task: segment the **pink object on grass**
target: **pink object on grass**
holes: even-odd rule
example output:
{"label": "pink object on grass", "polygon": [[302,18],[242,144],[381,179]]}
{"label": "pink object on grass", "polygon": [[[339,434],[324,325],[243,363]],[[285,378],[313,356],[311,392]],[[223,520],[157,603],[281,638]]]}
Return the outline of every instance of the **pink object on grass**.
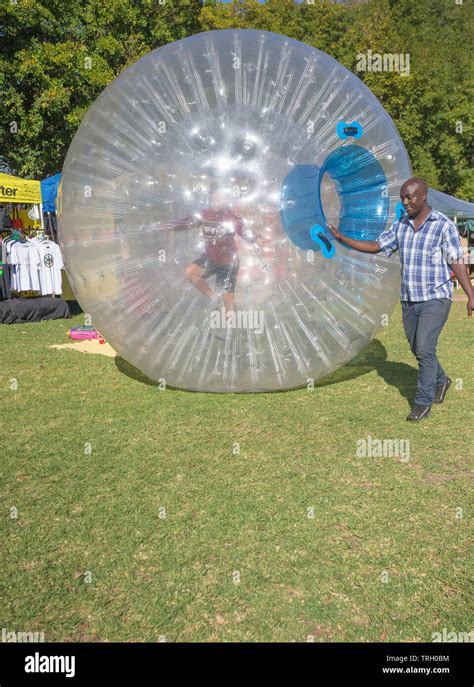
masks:
{"label": "pink object on grass", "polygon": [[85,331],[72,328],[70,329],[68,334],[71,339],[78,340],[88,340],[101,338],[100,337],[99,333],[96,331]]}

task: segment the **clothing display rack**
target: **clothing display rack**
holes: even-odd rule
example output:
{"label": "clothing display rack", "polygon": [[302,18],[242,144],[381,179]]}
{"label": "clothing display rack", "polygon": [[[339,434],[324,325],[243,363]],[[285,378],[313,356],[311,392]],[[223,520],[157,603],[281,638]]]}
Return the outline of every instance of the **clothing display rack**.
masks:
{"label": "clothing display rack", "polygon": [[[37,230],[33,235],[26,237],[22,229],[13,229],[11,234],[1,241],[1,265],[3,269],[3,282],[7,292],[0,295],[4,298],[10,297],[8,290],[15,293],[25,295],[25,292],[41,295],[59,296],[62,292],[62,279],[61,270],[64,266],[60,247],[46,235],[43,230]],[[5,280],[5,274],[9,276]]]}
{"label": "clothing display rack", "polygon": [[60,247],[41,229],[35,230],[26,237],[24,229],[13,228],[10,234],[4,237],[0,244],[0,323],[8,324],[39,321],[46,319],[70,318],[68,304],[60,298],[62,291],[62,270],[64,266]]}

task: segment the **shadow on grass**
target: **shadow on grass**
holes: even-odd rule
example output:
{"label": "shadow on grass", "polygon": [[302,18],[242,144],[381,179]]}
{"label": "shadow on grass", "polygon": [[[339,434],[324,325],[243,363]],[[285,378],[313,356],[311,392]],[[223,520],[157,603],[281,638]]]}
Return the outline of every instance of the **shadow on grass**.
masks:
{"label": "shadow on grass", "polygon": [[83,311],[81,307],[77,301],[68,300],[67,302],[71,316],[72,317],[73,317],[82,313]]}
{"label": "shadow on grass", "polygon": [[[397,388],[401,396],[407,399],[408,404],[411,408],[416,393],[417,383],[417,368],[403,363],[388,361],[386,348],[378,339],[374,339],[369,346],[342,367],[316,384],[317,388],[349,381],[375,370],[387,385]],[[159,386],[158,382],[153,380],[118,355],[115,360],[118,371],[141,383],[153,386]],[[167,385],[169,389],[175,388]],[[191,391],[189,393],[201,393]],[[272,393],[282,393],[278,391]]]}
{"label": "shadow on grass", "polygon": [[150,378],[145,374],[118,355],[115,358],[115,363],[117,368],[120,372],[133,379],[141,383],[151,386],[159,386],[158,382]]}
{"label": "shadow on grass", "polygon": [[411,408],[416,393],[418,372],[417,368],[405,363],[388,361],[386,348],[378,339],[374,339],[365,349],[342,367],[316,384],[320,387],[349,381],[375,370],[387,385],[397,388],[401,396],[405,398]]}

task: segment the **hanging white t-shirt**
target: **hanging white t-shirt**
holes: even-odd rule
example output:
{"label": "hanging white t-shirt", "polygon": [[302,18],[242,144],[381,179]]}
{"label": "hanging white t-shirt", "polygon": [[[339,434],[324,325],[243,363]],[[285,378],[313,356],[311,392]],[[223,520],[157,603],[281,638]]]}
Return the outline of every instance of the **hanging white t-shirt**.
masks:
{"label": "hanging white t-shirt", "polygon": [[[3,242],[2,249],[2,261],[11,265],[10,255],[11,253],[11,248],[15,242],[11,237],[7,237]],[[10,273],[10,290],[16,290],[16,279],[15,270],[14,266],[11,266]]]}
{"label": "hanging white t-shirt", "polygon": [[16,241],[11,238],[11,236],[8,236],[3,240],[2,245],[2,262],[9,262],[8,257],[11,249],[11,245]]}
{"label": "hanging white t-shirt", "polygon": [[40,255],[40,282],[42,295],[60,295],[62,292],[62,277],[61,270],[64,266],[60,246],[52,241],[46,241],[38,241],[34,244],[38,250]]}
{"label": "hanging white t-shirt", "polygon": [[7,261],[13,266],[11,284],[11,289],[17,291],[40,291],[39,271],[41,263],[41,258],[37,246],[27,241],[15,241],[11,246]]}

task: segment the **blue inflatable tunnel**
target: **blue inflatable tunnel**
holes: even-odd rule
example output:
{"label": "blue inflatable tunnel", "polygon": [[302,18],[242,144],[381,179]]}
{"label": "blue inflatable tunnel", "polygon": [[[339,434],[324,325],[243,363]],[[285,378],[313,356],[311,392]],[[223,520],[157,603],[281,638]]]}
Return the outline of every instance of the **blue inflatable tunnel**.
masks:
{"label": "blue inflatable tunnel", "polygon": [[364,148],[355,144],[350,144],[341,147],[331,153],[320,168],[316,165],[297,165],[286,177],[283,183],[280,214],[282,223],[291,241],[300,248],[306,250],[321,250],[324,256],[330,258],[336,253],[335,238],[328,229],[321,201],[321,182],[326,173],[331,177],[335,184],[341,202],[339,228],[345,234],[353,238],[374,241],[385,228],[389,213],[389,202],[386,176],[380,164],[373,154]]}

